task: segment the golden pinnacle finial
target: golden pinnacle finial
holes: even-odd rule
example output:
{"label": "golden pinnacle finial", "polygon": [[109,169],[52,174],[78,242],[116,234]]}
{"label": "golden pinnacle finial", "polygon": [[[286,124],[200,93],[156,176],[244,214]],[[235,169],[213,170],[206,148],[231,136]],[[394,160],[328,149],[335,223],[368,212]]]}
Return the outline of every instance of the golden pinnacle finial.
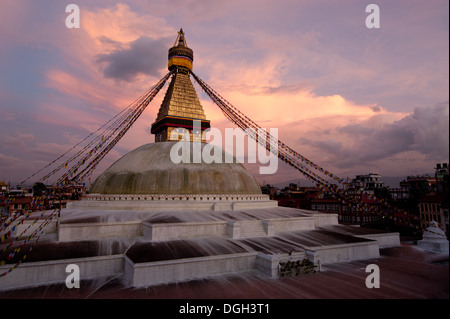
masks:
{"label": "golden pinnacle finial", "polygon": [[176,39],[173,46],[182,46],[187,47],[187,44],[184,33],[182,28],[180,28],[180,30]]}
{"label": "golden pinnacle finial", "polygon": [[192,71],[193,57],[193,51],[188,47],[184,32],[181,27],[179,31],[173,47],[169,49],[169,56],[168,54],[169,61],[168,66],[169,70],[173,70],[175,68],[188,70],[188,72]]}

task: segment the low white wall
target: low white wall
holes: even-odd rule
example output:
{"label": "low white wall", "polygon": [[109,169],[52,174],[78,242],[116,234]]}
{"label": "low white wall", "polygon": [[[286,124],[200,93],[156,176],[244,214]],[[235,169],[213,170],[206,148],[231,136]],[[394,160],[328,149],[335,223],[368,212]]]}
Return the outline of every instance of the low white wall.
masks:
{"label": "low white wall", "polygon": [[199,222],[179,223],[163,223],[159,224],[143,223],[143,236],[154,241],[191,238],[209,236],[215,236],[236,238],[240,238],[244,235],[243,231],[247,228],[261,228],[261,224],[265,228],[259,232],[255,232],[255,236],[272,236],[278,233],[290,231],[305,230],[310,230],[315,228],[315,217],[299,217],[297,218],[282,218],[262,220],[228,221]]}
{"label": "low white wall", "polygon": [[269,208],[278,207],[278,201],[268,200],[265,201],[263,200],[259,201],[250,201],[234,202],[232,205],[233,210],[250,209],[262,209]]}
{"label": "low white wall", "polygon": [[[113,194],[109,195],[101,194],[88,194],[83,196],[82,202],[89,201],[138,201],[162,201],[166,200],[173,201],[202,201],[206,202],[225,201],[258,201],[266,201],[270,199],[269,195],[263,194],[149,194]],[[75,202],[69,202],[71,205]]]}
{"label": "low white wall", "polygon": [[188,209],[191,210],[213,210],[214,202],[186,200],[177,200],[174,198],[168,198],[163,200],[90,200],[82,200],[78,202],[74,202],[66,208],[70,209],[90,209],[113,210],[149,210],[168,211],[166,210],[175,211],[180,211]]}
{"label": "low white wall", "polygon": [[263,237],[268,235],[266,226],[262,220],[256,219],[250,219],[252,220],[247,220],[231,221],[227,222],[233,227],[232,234],[234,239],[242,238]]}
{"label": "low white wall", "polygon": [[325,213],[316,213],[318,214],[313,214],[315,219],[315,228],[328,225],[338,225],[338,216],[337,214]]}
{"label": "low white wall", "polygon": [[[44,219],[40,220],[39,220],[33,225],[34,220],[30,219],[31,220],[26,220],[21,224],[17,225],[16,228],[15,232],[16,236],[27,237],[30,235],[40,227],[45,221]],[[43,234],[45,234],[56,233],[57,229],[57,222],[55,217],[50,223],[43,228]],[[21,233],[26,230],[26,232],[22,234]],[[31,227],[28,229],[26,228]]]}
{"label": "low white wall", "polygon": [[[80,272],[80,280],[98,278],[98,277],[109,276],[123,273],[124,264],[123,255],[113,255],[109,256],[102,256],[82,258],[67,259],[47,261],[23,263],[18,267],[6,275],[0,278],[0,290],[5,290],[44,285],[56,283],[64,283],[66,279],[70,274],[65,272],[67,265],[72,264],[78,265]],[[0,274],[10,269],[13,265],[5,265],[0,267]]]}
{"label": "low white wall", "polygon": [[58,241],[73,241],[88,240],[106,238],[129,237],[133,237],[142,236],[142,221],[124,221],[122,222],[92,223],[74,223],[60,224],[58,234]]}
{"label": "low white wall", "polygon": [[132,286],[139,287],[186,281],[231,273],[236,273],[255,269],[257,252],[251,252],[249,253],[230,254],[224,255],[182,259],[134,264],[129,258],[125,256],[125,277]]}
{"label": "low white wall", "polygon": [[379,244],[375,241],[372,241],[366,242],[343,244],[314,247],[309,247],[305,248],[308,259],[315,264],[321,263],[321,265],[335,263],[346,262],[356,260],[364,260],[373,258],[377,258],[380,256],[379,251]]}
{"label": "low white wall", "polygon": [[217,202],[213,204],[213,210],[216,211],[226,211],[233,210],[233,203],[231,202]]}
{"label": "low white wall", "polygon": [[190,238],[210,236],[216,236],[225,237],[227,234],[227,221],[215,221],[213,222],[201,222],[179,223],[169,223],[153,224],[145,222],[143,224],[143,237],[149,238],[153,241],[159,241]]}
{"label": "low white wall", "polygon": [[272,223],[274,230],[275,234],[283,232],[302,230],[311,230],[315,228],[315,217],[296,217],[294,218],[285,218],[267,219]]}
{"label": "low white wall", "polygon": [[278,206],[277,201],[269,200],[269,195],[259,194],[252,195],[224,194],[220,194],[216,195],[212,194],[174,195],[169,194],[153,195],[134,195],[124,194],[110,195],[90,194],[84,196],[82,200],[67,203],[67,209],[78,209],[131,210],[140,210],[155,209],[160,211],[171,210],[169,211],[200,210],[225,210],[248,209],[269,208]]}
{"label": "low white wall", "polygon": [[378,242],[380,248],[383,248],[400,246],[400,240],[399,233],[381,233],[377,234],[370,234],[354,236],[357,237],[368,239],[375,240]]}

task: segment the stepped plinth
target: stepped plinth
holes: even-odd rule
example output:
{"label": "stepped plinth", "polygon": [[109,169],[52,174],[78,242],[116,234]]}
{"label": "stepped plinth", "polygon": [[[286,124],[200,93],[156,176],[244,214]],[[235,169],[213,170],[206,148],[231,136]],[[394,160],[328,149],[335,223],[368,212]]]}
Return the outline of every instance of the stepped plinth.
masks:
{"label": "stepped plinth", "polygon": [[[263,195],[256,196],[253,201],[239,201],[237,196],[233,197],[236,202],[245,206],[231,210],[217,210],[211,209],[217,201],[222,205],[220,195],[212,196],[215,200],[206,201],[209,207],[199,208],[192,197],[184,209],[171,209],[171,196],[161,196],[138,208],[124,209],[119,198],[107,203],[107,209],[98,204],[108,202],[100,199],[96,205],[89,206],[98,195],[90,195],[63,211],[58,227],[50,229],[41,243],[35,247],[27,262],[0,280],[2,289],[11,289],[59,283],[63,283],[67,275],[64,270],[68,264],[77,264],[80,268],[81,280],[90,280],[102,277],[119,277],[130,286],[145,287],[239,273],[255,272],[274,278],[281,277],[287,270],[285,265],[301,265],[307,261],[315,267],[349,261],[378,258],[380,248],[393,238],[398,238],[398,233],[363,230],[356,227],[338,225],[337,215],[278,206]],[[181,196],[177,200],[184,203],[188,201]],[[128,194],[121,201],[131,201]],[[135,202],[144,203],[143,199],[134,198]],[[251,206],[263,202],[265,207]],[[290,269],[302,273],[302,269]],[[390,246],[396,246],[395,239]],[[26,223],[20,227],[28,227]],[[8,265],[0,268],[5,270]]]}

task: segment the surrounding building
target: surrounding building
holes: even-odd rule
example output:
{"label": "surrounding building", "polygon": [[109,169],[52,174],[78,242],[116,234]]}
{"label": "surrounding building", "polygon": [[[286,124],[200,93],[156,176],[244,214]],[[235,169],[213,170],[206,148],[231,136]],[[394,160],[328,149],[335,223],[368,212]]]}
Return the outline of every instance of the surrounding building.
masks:
{"label": "surrounding building", "polygon": [[[448,236],[449,222],[449,207],[448,203],[449,185],[449,168],[448,163],[437,163],[434,176],[427,175],[421,176],[409,176],[399,184],[399,188],[390,188],[385,186],[380,175],[372,173],[365,175],[358,175],[349,183],[345,184],[345,191],[356,200],[361,200],[362,207],[371,207],[370,211],[366,208],[357,208],[353,205],[343,204],[338,198],[330,198],[318,188],[312,187],[299,187],[295,184],[290,184],[281,190],[276,190],[268,185],[264,187],[268,193],[269,189],[281,206],[312,210],[327,213],[334,213],[339,215],[339,222],[343,224],[354,224],[364,226],[381,226],[413,234],[420,235],[422,229],[428,227],[431,221],[436,221]],[[364,195],[361,199],[357,189],[364,188],[365,193],[374,197]],[[390,205],[383,205],[381,201],[388,201]]]}
{"label": "surrounding building", "polygon": [[0,195],[0,214],[3,219],[17,214],[21,214],[27,210],[33,210],[31,211],[61,208],[65,208],[67,203],[67,202],[80,199],[86,192],[85,185],[68,185],[61,189],[50,186],[46,186],[42,184],[42,187],[38,193],[36,187],[21,189],[8,189],[8,191]]}
{"label": "surrounding building", "polygon": [[449,168],[448,163],[437,163],[435,169],[435,173],[434,177],[428,177],[427,182],[428,188],[421,185],[420,191],[416,191],[415,195],[417,196],[417,204],[422,228],[428,227],[432,221],[437,222],[440,228],[445,231],[448,237],[449,223]]}
{"label": "surrounding building", "polygon": [[381,180],[381,176],[378,174],[372,173],[367,174],[369,175],[357,175],[355,179],[353,179],[351,183],[350,182],[351,187],[357,187],[364,188],[365,191],[374,191],[375,189],[382,188],[384,183]]}
{"label": "surrounding building", "polygon": [[438,163],[436,164],[435,173],[435,177],[438,178],[443,178],[449,175],[449,168],[448,163]]}
{"label": "surrounding building", "polygon": [[386,209],[379,200],[370,198],[366,195],[362,195],[354,191],[353,197],[355,202],[359,203],[359,207],[355,205],[350,205],[341,203],[341,214],[339,219],[341,223],[346,224],[365,226],[374,225],[387,222],[386,218],[388,215]]}
{"label": "surrounding building", "polygon": [[[344,204],[341,200],[327,195],[320,188],[314,187],[299,187],[295,184],[291,184],[276,194],[275,198],[278,202],[280,206],[317,211],[323,213],[338,214],[338,219],[341,224],[355,224],[365,226],[377,224],[385,222],[381,215],[382,204],[377,200],[373,200],[366,196],[361,199],[359,193],[354,189],[349,189],[345,190],[356,200],[363,204],[363,207],[358,208],[353,205]],[[267,185],[264,189],[268,189]]]}
{"label": "surrounding building", "polygon": [[316,211],[327,213],[330,213],[339,214],[339,220],[341,220],[342,211],[343,211],[341,203],[337,199],[329,198],[315,198],[310,201],[311,205],[311,210]]}
{"label": "surrounding building", "polygon": [[268,184],[261,186],[261,190],[262,194],[266,194],[269,195],[270,199],[274,199],[275,197],[279,195],[279,189]]}
{"label": "surrounding building", "polygon": [[0,206],[0,218],[8,218],[10,215],[9,211],[9,207],[4,206]]}
{"label": "surrounding building", "polygon": [[8,211],[10,216],[13,216],[19,213],[19,214],[23,212],[25,210],[30,209],[31,205],[33,201],[33,197],[27,196],[22,196],[18,197],[14,196],[9,196],[4,202],[2,206],[3,207],[5,207],[7,211]]}
{"label": "surrounding building", "polygon": [[445,212],[445,205],[443,205],[446,199],[444,194],[430,194],[421,198],[418,205],[421,223],[422,228],[425,228],[429,226],[431,221],[437,222],[441,228],[448,232],[448,200],[447,203],[447,208],[446,213],[447,225],[445,225],[444,210]]}
{"label": "surrounding building", "polygon": [[431,176],[408,176],[406,180],[402,181],[400,184],[400,188],[409,193],[409,198],[418,198],[422,196],[435,190],[437,183],[436,178]]}
{"label": "surrounding building", "polygon": [[0,181],[0,195],[1,195],[8,192],[10,187],[9,188],[9,184],[6,184],[5,181]]}
{"label": "surrounding building", "polygon": [[407,200],[409,199],[409,192],[407,187],[401,187],[399,188],[390,188],[389,191],[390,198],[396,201]]}
{"label": "surrounding building", "polygon": [[311,210],[311,200],[323,198],[323,192],[319,188],[315,187],[300,187],[293,183],[288,184],[290,185],[280,190],[271,190],[276,194],[273,199],[277,200],[280,206],[287,207],[292,207],[294,208]]}

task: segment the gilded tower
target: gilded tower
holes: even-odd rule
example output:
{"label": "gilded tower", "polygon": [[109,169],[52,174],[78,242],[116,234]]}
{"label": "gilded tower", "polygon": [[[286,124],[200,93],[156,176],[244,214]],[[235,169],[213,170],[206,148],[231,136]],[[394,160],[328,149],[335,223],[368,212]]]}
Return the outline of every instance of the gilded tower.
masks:
{"label": "gilded tower", "polygon": [[206,119],[203,108],[199,100],[194,87],[190,79],[190,74],[193,67],[193,50],[188,47],[183,30],[181,28],[173,46],[169,49],[168,56],[168,69],[174,73],[154,123],[152,124],[151,133],[155,135],[155,142],[186,140],[186,133],[189,133],[189,139],[192,141],[200,141],[205,142],[201,133],[210,127],[210,121]]}

